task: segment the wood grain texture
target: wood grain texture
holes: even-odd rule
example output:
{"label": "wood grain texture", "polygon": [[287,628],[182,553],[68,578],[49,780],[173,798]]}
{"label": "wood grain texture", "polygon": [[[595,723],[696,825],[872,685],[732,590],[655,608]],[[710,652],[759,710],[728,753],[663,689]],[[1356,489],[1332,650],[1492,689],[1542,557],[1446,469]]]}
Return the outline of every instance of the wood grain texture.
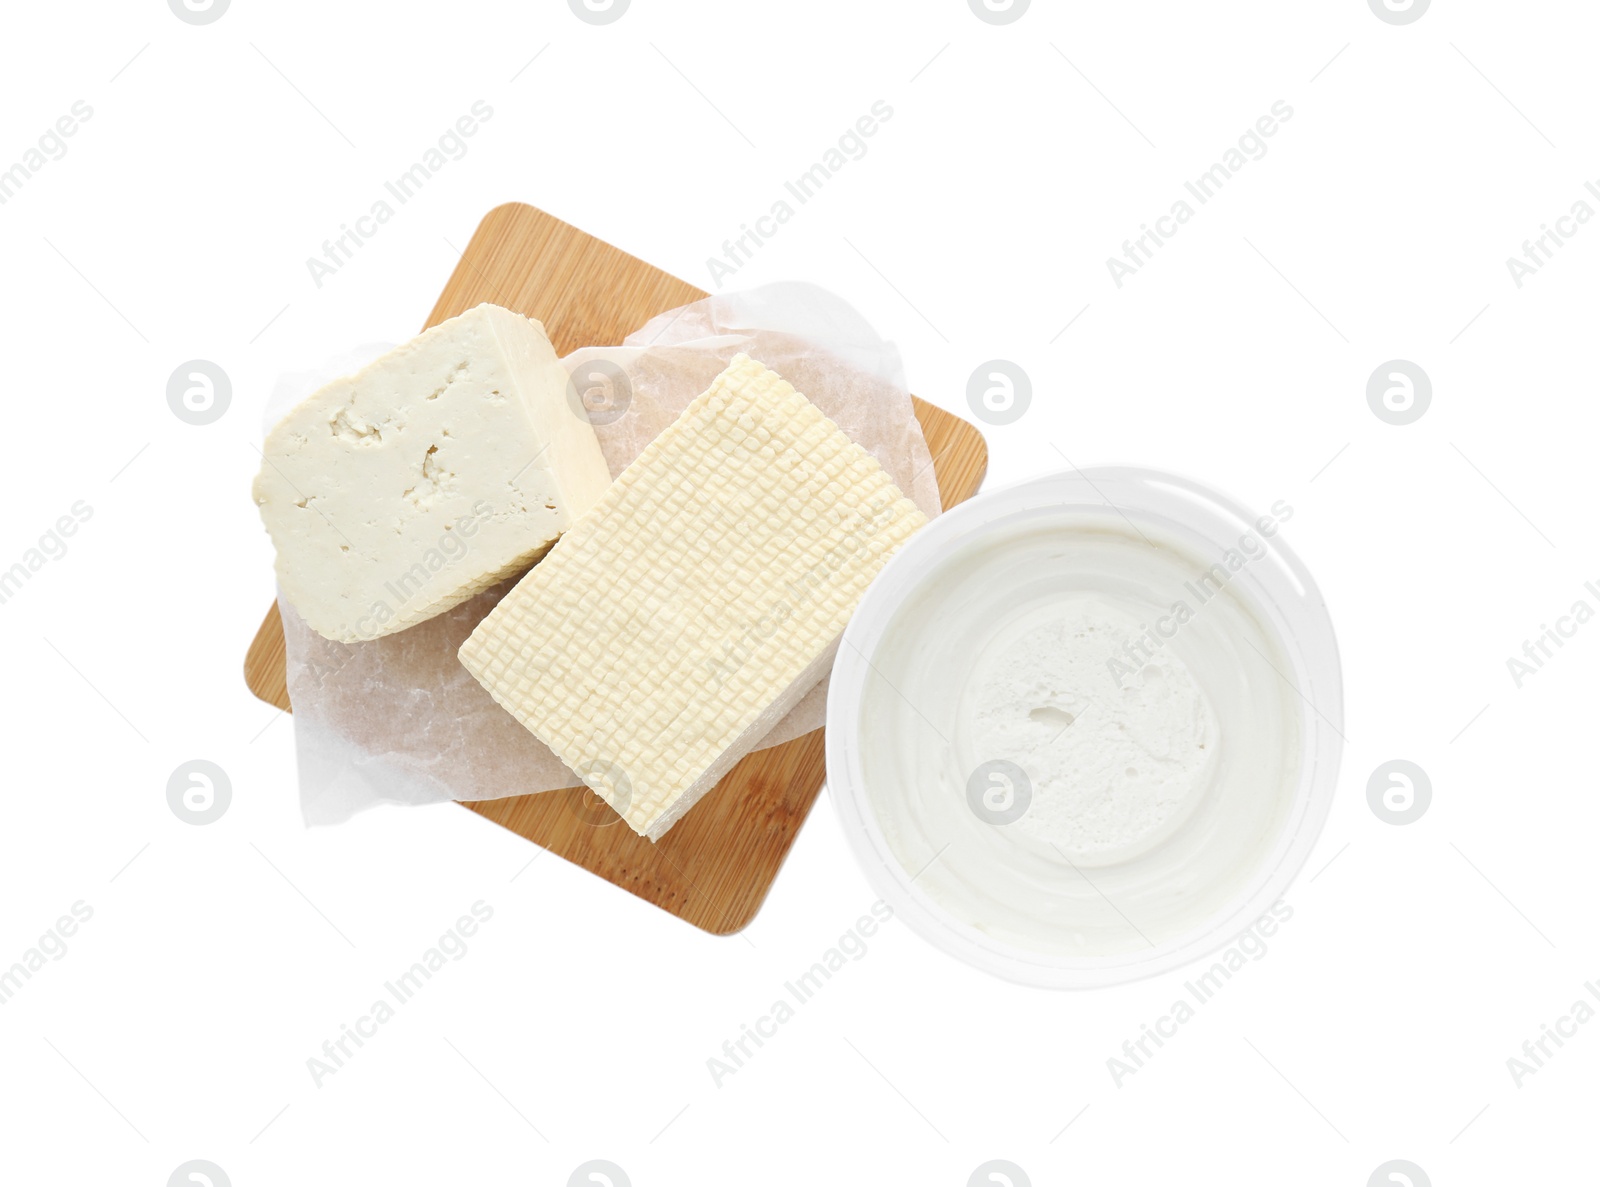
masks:
{"label": "wood grain texture", "polygon": [[[708,932],[731,935],[754,918],[825,780],[822,729],[794,740],[747,756],[657,843],[633,834],[600,798],[584,787],[462,805]],[[707,294],[533,207],[510,203],[490,211],[476,231],[425,325],[425,329],[487,300],[540,319],[560,356],[584,345],[614,345],[658,313],[699,300]],[[914,397],[914,408],[930,447],[943,505],[947,508],[975,494],[986,470],[987,452],[981,434],[970,424]],[[288,711],[281,619],[274,603],[245,656],[246,685],[261,699]]]}

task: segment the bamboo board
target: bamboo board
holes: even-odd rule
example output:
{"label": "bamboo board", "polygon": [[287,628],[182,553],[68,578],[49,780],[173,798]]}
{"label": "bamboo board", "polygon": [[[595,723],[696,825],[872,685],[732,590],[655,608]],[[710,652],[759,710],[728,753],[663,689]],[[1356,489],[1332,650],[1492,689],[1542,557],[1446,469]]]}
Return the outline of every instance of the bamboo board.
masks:
{"label": "bamboo board", "polygon": [[[573,788],[462,805],[706,931],[731,935],[755,917],[825,780],[822,729],[746,757],[656,844],[637,836],[588,788]],[[480,224],[427,321],[425,329],[487,300],[540,319],[560,356],[584,345],[615,344],[658,313],[701,299],[707,294],[531,206],[508,203],[489,212]],[[943,506],[947,508],[975,494],[986,470],[987,450],[974,426],[918,399],[913,402],[932,454]],[[259,699],[289,711],[281,619],[272,605],[244,659],[246,684]]]}

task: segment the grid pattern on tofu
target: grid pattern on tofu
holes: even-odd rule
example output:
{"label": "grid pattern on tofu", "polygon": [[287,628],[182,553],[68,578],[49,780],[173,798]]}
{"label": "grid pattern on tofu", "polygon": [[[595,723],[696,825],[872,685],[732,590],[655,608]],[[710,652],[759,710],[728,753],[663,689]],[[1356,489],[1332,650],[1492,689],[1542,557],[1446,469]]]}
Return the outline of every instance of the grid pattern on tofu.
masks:
{"label": "grid pattern on tofu", "polygon": [[460,649],[460,660],[492,696],[608,801],[636,832],[656,840],[824,675],[847,620],[884,561],[927,520],[874,460],[780,376],[742,354],[639,457],[481,624]]}

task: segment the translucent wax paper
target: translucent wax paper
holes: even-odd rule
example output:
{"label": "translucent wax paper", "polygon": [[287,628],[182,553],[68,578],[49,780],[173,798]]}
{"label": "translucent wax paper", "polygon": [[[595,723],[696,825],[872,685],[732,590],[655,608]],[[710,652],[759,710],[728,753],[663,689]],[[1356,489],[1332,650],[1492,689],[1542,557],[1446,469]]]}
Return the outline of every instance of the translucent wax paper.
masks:
{"label": "translucent wax paper", "polygon": [[[378,803],[417,804],[452,800],[484,800],[577,786],[582,780],[493,700],[456,660],[457,648],[521,575],[426,622],[378,640],[342,645],[312,632],[280,594],[303,812],[308,824],[335,823]],[[616,347],[584,347],[563,359],[585,403],[611,473],[617,475],[742,351],[781,374],[871,454],[930,519],[941,510],[932,462],[903,379],[898,352],[847,304],[816,286],[788,283],[714,296],[654,318]],[[283,376],[268,405],[268,427],[295,403],[338,375],[349,374],[389,348],[371,345],[314,372]],[[757,750],[793,739],[824,725],[826,677],[758,743]]]}

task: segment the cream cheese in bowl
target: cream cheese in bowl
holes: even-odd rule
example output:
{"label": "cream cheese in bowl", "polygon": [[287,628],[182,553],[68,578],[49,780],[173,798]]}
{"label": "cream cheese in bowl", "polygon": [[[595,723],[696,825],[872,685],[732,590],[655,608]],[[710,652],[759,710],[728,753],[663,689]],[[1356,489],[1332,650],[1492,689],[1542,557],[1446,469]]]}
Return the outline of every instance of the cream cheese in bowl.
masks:
{"label": "cream cheese in bowl", "polygon": [[1106,469],[1053,476],[977,497],[916,535],[873,584],[845,634],[830,686],[827,741],[829,784],[851,843],[876,887],[914,929],[961,958],[1014,980],[1054,986],[1106,985],[1177,966],[1223,944],[1276,900],[1310,852],[1330,801],[1340,747],[1341,692],[1336,647],[1321,597],[1279,533],[1294,511],[1286,502],[1256,516],[1192,482],[1147,470]]}

